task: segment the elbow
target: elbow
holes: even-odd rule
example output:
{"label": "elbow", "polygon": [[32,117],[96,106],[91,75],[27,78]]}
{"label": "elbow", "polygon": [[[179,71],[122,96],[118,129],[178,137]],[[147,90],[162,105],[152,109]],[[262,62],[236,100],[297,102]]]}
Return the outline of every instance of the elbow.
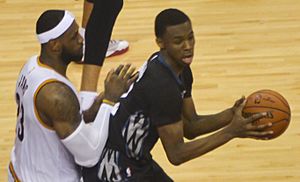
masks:
{"label": "elbow", "polygon": [[181,157],[179,152],[175,152],[177,153],[172,154],[169,156],[168,157],[169,162],[173,165],[176,166],[178,166],[185,162],[183,159],[183,157]]}
{"label": "elbow", "polygon": [[184,137],[189,140],[192,140],[196,138],[196,137],[191,131],[188,127],[185,126],[184,129]]}
{"label": "elbow", "polygon": [[77,164],[84,167],[90,168],[96,165],[98,162],[100,158],[100,155],[99,157],[91,158],[84,160],[83,160],[79,158],[75,158],[75,160],[76,164]]}
{"label": "elbow", "polygon": [[196,136],[188,132],[184,132],[184,137],[189,140],[192,140],[196,138]]}
{"label": "elbow", "polygon": [[181,165],[181,164],[184,162],[179,159],[169,159],[169,161],[172,165],[177,166]]}
{"label": "elbow", "polygon": [[191,140],[197,137],[196,136],[193,132],[194,131],[194,127],[192,123],[192,121],[185,120],[184,127],[183,125],[184,136],[186,139]]}

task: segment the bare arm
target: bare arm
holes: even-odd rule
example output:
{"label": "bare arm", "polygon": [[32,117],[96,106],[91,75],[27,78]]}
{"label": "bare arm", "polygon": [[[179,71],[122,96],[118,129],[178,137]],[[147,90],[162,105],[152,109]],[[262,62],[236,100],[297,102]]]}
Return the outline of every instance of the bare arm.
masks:
{"label": "bare arm", "polygon": [[80,109],[79,103],[77,97],[70,88],[66,85],[60,82],[51,82],[42,87],[38,93],[36,97],[36,107],[38,112],[41,117],[48,125],[53,127],[60,138],[62,139],[70,135],[78,126],[81,120]]}
{"label": "bare arm", "polygon": [[106,104],[101,104],[99,111],[97,113],[95,120],[92,124],[87,124],[82,120],[82,116],[80,110],[79,102],[76,95],[68,86],[61,82],[53,82],[45,85],[39,92],[36,99],[36,104],[39,115],[46,119],[48,125],[52,126],[63,144],[70,152],[74,156],[76,163],[83,166],[90,167],[96,164],[99,159],[106,142],[108,135],[109,118],[112,107]]}
{"label": "bare arm", "polygon": [[[76,162],[80,165],[88,167],[95,165],[98,161],[105,145],[108,134],[109,119],[112,106],[106,103],[101,105],[93,123],[87,125],[82,119],[79,103],[77,96],[68,86],[61,82],[51,82],[42,87],[37,95],[36,102],[37,110],[39,114],[48,125],[53,127],[62,142],[73,155]],[[136,76],[131,77],[135,69],[129,69],[131,65],[121,66],[120,72],[117,74],[114,70],[110,71],[105,81],[105,89],[104,98],[113,102],[117,101],[121,94],[128,89],[128,84],[131,84],[136,78]]]}
{"label": "bare arm", "polygon": [[160,127],[158,130],[159,135],[164,147],[164,149],[170,162],[174,165],[180,165],[180,164],[200,156],[230,141],[233,137],[231,134],[223,130],[207,137],[190,142],[185,143],[183,139],[183,122],[181,121],[176,123]]}
{"label": "bare arm", "polygon": [[83,111],[83,117],[85,122],[88,123],[93,122],[95,119],[97,113],[104,98],[104,96],[103,92],[99,94],[95,99],[92,105],[89,109]]}
{"label": "bare arm", "polygon": [[223,145],[232,139],[237,137],[244,138],[260,138],[267,137],[271,132],[262,131],[266,128],[270,126],[270,124],[256,126],[252,125],[252,122],[262,117],[266,116],[266,113],[262,113],[256,114],[248,118],[242,118],[242,109],[243,105],[241,105],[236,109],[234,111],[234,116],[230,124],[221,130],[213,134],[206,137],[202,138],[189,142],[184,142],[183,137],[183,122],[181,121],[171,124],[159,127],[158,132],[168,158],[171,163],[175,165],[178,165],[185,162],[200,156],[219,147]]}
{"label": "bare arm", "polygon": [[189,139],[192,139],[203,134],[204,134],[215,131],[227,125],[231,122],[233,115],[233,110],[234,108],[239,106],[244,100],[244,98],[242,98],[237,101],[236,102],[234,106],[223,111],[219,113],[208,115],[198,115],[195,109],[195,106],[192,97],[184,99],[183,104],[183,113],[182,113],[184,124],[184,136]]}

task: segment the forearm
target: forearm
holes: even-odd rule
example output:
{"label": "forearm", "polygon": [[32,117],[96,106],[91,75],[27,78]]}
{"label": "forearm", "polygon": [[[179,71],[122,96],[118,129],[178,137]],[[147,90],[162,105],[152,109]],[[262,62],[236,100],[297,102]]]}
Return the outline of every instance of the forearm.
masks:
{"label": "forearm", "polygon": [[94,101],[91,107],[87,110],[83,111],[84,121],[87,123],[93,122],[94,121],[97,114],[99,110],[101,103],[102,105],[103,97],[97,97]]}
{"label": "forearm", "polygon": [[224,129],[217,132],[209,136],[195,140],[191,142],[183,143],[179,144],[176,146],[174,146],[172,154],[174,155],[173,158],[173,162],[171,162],[175,165],[178,165],[203,155],[225,144],[234,138],[227,130],[225,127]]}
{"label": "forearm", "polygon": [[196,115],[192,118],[189,120],[183,117],[184,121],[184,136],[189,139],[192,139],[201,135],[218,130],[229,124],[232,119],[232,109],[227,109],[219,113],[211,115],[205,115],[199,116],[201,115]]}
{"label": "forearm", "polygon": [[85,123],[89,123],[94,121],[104,97],[104,93],[103,92],[98,95],[97,92],[85,91],[80,91],[79,93],[81,109],[83,113],[83,118]]}

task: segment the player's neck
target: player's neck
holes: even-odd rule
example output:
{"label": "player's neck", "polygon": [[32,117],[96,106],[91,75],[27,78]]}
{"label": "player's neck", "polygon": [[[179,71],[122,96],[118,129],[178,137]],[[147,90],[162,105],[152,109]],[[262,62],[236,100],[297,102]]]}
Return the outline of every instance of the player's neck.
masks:
{"label": "player's neck", "polygon": [[164,60],[170,67],[174,72],[178,77],[182,72],[184,68],[183,66],[179,64],[170,57],[166,51],[160,51],[161,55],[163,56]]}
{"label": "player's neck", "polygon": [[50,67],[60,74],[64,76],[65,78],[66,76],[66,74],[67,66],[62,59],[55,55],[50,55],[46,53],[42,53],[44,52],[41,53],[39,58],[41,63],[46,65]]}

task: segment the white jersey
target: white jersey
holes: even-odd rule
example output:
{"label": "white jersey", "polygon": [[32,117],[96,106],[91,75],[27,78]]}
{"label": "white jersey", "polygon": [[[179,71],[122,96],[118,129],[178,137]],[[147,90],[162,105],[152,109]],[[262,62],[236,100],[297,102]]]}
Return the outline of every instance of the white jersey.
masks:
{"label": "white jersey", "polygon": [[43,123],[38,114],[35,107],[35,97],[42,86],[50,82],[57,81],[63,82],[71,88],[77,96],[77,92],[72,83],[67,79],[49,67],[40,63],[37,56],[34,56],[25,64],[20,73],[16,86],[16,100],[18,107],[18,117],[16,129],[16,137],[14,146],[11,155],[11,161],[9,167],[9,181],[36,182],[78,182],[80,178],[79,168],[75,163],[74,158],[64,146],[54,130],[50,127]]}

